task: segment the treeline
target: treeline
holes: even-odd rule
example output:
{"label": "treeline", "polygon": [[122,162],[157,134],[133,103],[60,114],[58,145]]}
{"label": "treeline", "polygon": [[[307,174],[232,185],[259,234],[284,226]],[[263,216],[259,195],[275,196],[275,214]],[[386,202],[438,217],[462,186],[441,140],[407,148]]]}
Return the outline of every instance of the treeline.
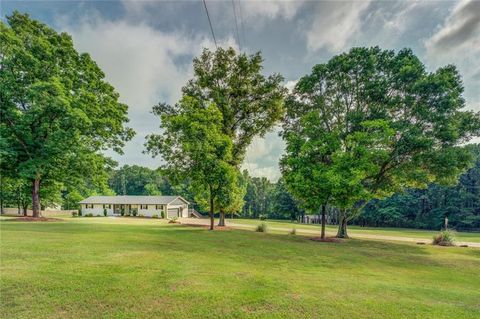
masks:
{"label": "treeline", "polygon": [[480,145],[467,145],[476,158],[475,166],[459,177],[458,185],[451,187],[436,185],[431,185],[426,189],[409,189],[400,194],[396,194],[383,201],[373,200],[364,208],[361,215],[353,221],[354,224],[365,226],[378,226],[440,229],[444,224],[445,216],[450,226],[459,230],[480,230]]}
{"label": "treeline", "polygon": [[[287,219],[296,220],[304,211],[293,198],[286,188],[286,186],[282,179],[275,183],[264,177],[252,177],[245,169],[240,177],[242,185],[245,185],[245,194],[243,198],[243,207],[238,212],[231,212],[235,217],[252,218],[256,219],[261,217],[279,219]],[[108,183],[111,190],[118,195],[180,195],[192,202],[196,210],[205,214],[208,212],[200,205],[196,205],[194,200],[195,194],[188,181],[183,181],[179,183],[172,183],[166,174],[159,169],[152,169],[145,167],[134,165],[132,166],[126,165],[118,169],[111,172]]]}
{"label": "treeline", "polygon": [[[0,25],[0,78],[0,145],[1,205],[14,203],[24,210],[31,206],[34,217],[40,217],[40,206],[61,204],[66,208],[75,208],[83,197],[98,194],[159,195],[178,194],[195,203],[198,210],[209,214],[210,230],[214,230],[214,216],[219,216],[218,226],[225,226],[225,216],[261,217],[295,219],[301,214],[319,214],[322,225],[320,237],[324,240],[326,219],[339,224],[337,237],[348,238],[347,224],[438,228],[444,216],[451,219],[451,225],[469,229],[478,227],[478,171],[465,173],[473,162],[471,147],[462,146],[480,134],[480,112],[465,111],[462,79],[455,66],[448,65],[429,73],[423,63],[408,47],[397,52],[378,48],[353,48],[313,67],[311,72],[301,77],[292,90],[287,91],[281,73],[263,74],[263,55],[241,53],[232,48],[205,49],[193,61],[193,75],[181,89],[181,98],[172,105],[161,101],[152,107],[152,114],[158,118],[161,133],[146,135],[145,153],[162,160],[158,170],[135,166],[125,166],[115,171],[116,164],[103,153],[107,148],[122,154],[122,148],[136,133],[128,127],[127,106],[119,101],[119,94],[105,79],[105,75],[87,53],[77,53],[69,34],[60,33],[24,14],[15,12]],[[276,183],[250,176],[240,170],[251,141],[280,126],[286,147],[278,165],[283,177]]]}

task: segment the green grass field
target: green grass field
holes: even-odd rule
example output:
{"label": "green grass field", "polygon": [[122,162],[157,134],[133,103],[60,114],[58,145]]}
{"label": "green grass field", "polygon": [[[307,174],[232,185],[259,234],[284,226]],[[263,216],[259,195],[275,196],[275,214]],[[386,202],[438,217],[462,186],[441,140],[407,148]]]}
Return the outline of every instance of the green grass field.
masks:
{"label": "green grass field", "polygon": [[4,218],[0,221],[1,239],[1,318],[475,318],[480,318],[480,249],[421,246],[415,244],[373,241],[353,239],[339,243],[324,243],[314,242],[303,236],[257,233],[245,230],[209,231],[202,228],[168,224],[161,220],[116,218],[69,218],[56,222],[19,222]]}
{"label": "green grass field", "polygon": [[[401,237],[407,237],[427,239],[431,239],[438,231],[414,229],[396,228],[363,227],[358,226],[348,226],[348,233],[353,237],[357,234],[366,234],[390,236]],[[320,232],[320,225],[316,224],[301,224],[294,222],[282,220],[268,220],[264,222],[271,227],[305,229]],[[455,232],[455,236],[458,241],[475,242],[480,243],[480,233],[471,232]],[[236,224],[252,226],[256,226],[263,221],[248,219],[227,219],[227,222],[230,221]],[[337,231],[337,226],[333,225],[328,225],[326,228],[329,235],[335,235]]]}

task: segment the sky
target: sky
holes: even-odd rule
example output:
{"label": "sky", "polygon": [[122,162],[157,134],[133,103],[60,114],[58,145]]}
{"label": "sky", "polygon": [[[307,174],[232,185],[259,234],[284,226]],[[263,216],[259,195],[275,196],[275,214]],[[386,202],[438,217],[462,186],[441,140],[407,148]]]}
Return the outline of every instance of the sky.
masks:
{"label": "sky", "polygon": [[[221,1],[205,0],[218,44],[223,47],[231,46],[242,52],[249,53],[261,51],[264,58],[264,74],[281,73],[284,77],[286,86],[291,88],[300,77],[309,73],[314,65],[327,62],[333,56],[358,46],[378,46],[384,49],[399,50],[408,46],[424,62],[429,72],[448,64],[455,64],[463,77],[467,109],[480,111],[480,0],[448,1],[255,1],[229,0]],[[214,45],[203,1],[14,1],[0,0],[1,20],[15,10],[26,12],[60,32],[69,32],[78,52],[88,52],[105,73],[106,79],[120,92],[120,100],[129,105],[129,124],[138,134],[124,147],[124,155],[106,152],[120,164],[134,164],[157,168],[163,161],[143,153],[145,136],[152,133],[160,133],[158,118],[151,114],[152,106],[161,102],[174,103],[179,99],[181,88],[192,75],[192,59],[205,47],[213,49]],[[255,176],[264,176],[275,182],[280,175],[277,162],[285,149],[277,128],[262,138],[256,138],[249,147],[243,167]]]}

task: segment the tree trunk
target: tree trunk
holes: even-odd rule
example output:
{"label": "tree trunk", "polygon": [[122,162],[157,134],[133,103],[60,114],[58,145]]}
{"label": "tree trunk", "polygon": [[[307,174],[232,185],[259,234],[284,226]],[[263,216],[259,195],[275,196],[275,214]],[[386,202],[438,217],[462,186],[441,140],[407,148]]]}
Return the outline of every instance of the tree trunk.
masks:
{"label": "tree trunk", "polygon": [[325,235],[326,217],[326,206],[324,203],[321,208],[321,239],[325,239]]}
{"label": "tree trunk", "polygon": [[214,197],[213,199],[211,188],[210,189],[210,213],[209,211],[210,219],[210,230],[214,230]]}
{"label": "tree trunk", "polygon": [[27,213],[28,205],[24,205],[23,208],[23,216],[27,217],[28,214]]}
{"label": "tree trunk", "polygon": [[347,221],[346,217],[342,214],[339,221],[339,226],[336,238],[350,238],[348,237],[347,228]]}
{"label": "tree trunk", "polygon": [[222,208],[220,211],[219,221],[218,226],[225,226],[225,214]]}
{"label": "tree trunk", "polygon": [[40,187],[40,180],[41,179],[37,178],[33,181],[32,194],[32,216],[36,218],[41,216],[40,215],[40,197],[39,193]]}

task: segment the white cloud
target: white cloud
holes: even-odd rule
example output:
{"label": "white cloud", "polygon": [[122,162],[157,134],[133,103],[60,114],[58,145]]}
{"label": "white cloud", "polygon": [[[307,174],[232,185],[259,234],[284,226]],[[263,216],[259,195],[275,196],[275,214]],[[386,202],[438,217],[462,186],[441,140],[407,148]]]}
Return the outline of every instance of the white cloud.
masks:
{"label": "white cloud", "polygon": [[286,87],[289,92],[292,92],[295,87],[296,84],[298,83],[299,79],[295,80],[291,80],[286,82],[284,86]]}
{"label": "white cloud", "polygon": [[348,42],[361,27],[361,16],[370,5],[370,1],[342,1],[336,2],[319,3],[316,7],[312,24],[306,34],[307,40],[307,48],[311,51],[315,51],[319,49],[324,48],[331,52],[336,52],[340,51],[346,47]]}
{"label": "white cloud", "polygon": [[279,17],[287,20],[291,19],[295,16],[299,9],[303,5],[303,1],[288,0],[280,1],[263,1],[258,0],[254,1],[246,1],[238,2],[239,9],[244,13],[246,20],[254,21],[260,17],[267,18],[272,20]]}
{"label": "white cloud", "polygon": [[82,52],[88,52],[104,71],[107,79],[120,93],[122,101],[126,102],[131,107],[130,111],[143,112],[151,108],[154,103],[158,102],[160,97],[164,97],[171,102],[178,98],[181,87],[191,75],[190,63],[183,65],[177,65],[174,60],[180,56],[198,54],[202,39],[190,39],[179,33],[164,33],[145,25],[132,25],[123,21],[111,22],[94,19],[95,20],[85,21],[76,27],[64,26],[72,36],[76,47]]}
{"label": "white cloud", "polygon": [[246,157],[242,166],[242,169],[247,169],[252,176],[261,177],[266,177],[272,181],[276,181],[281,176],[278,166],[279,160],[284,151],[285,143],[279,135],[280,127],[276,127],[272,132],[268,133],[262,138],[258,137],[254,139],[247,149]]}
{"label": "white cloud", "polygon": [[467,101],[467,107],[473,109],[480,110],[480,74],[480,1],[463,1],[457,4],[449,15],[434,34],[424,42],[429,63],[432,68],[436,68],[446,64],[455,64],[459,68],[460,72],[465,80],[465,94]]}
{"label": "white cloud", "polygon": [[[211,42],[201,37],[191,38],[179,32],[162,32],[144,24],[132,24],[122,20],[113,22],[100,19],[93,14],[90,19],[84,19],[74,25],[69,24],[67,19],[59,20],[62,29],[71,34],[75,45],[79,52],[88,52],[104,72],[106,76],[106,80],[112,84],[120,94],[120,100],[128,105],[130,122],[128,125],[136,130],[137,134],[132,141],[128,142],[124,149],[125,155],[120,156],[112,152],[107,153],[122,164],[136,164],[157,167],[160,163],[160,159],[151,159],[149,155],[142,154],[143,146],[146,135],[158,131],[159,119],[150,113],[152,106],[161,101],[173,103],[180,97],[181,88],[192,75],[191,58],[200,53],[203,46],[212,47]],[[179,59],[184,62],[179,63]]]}

